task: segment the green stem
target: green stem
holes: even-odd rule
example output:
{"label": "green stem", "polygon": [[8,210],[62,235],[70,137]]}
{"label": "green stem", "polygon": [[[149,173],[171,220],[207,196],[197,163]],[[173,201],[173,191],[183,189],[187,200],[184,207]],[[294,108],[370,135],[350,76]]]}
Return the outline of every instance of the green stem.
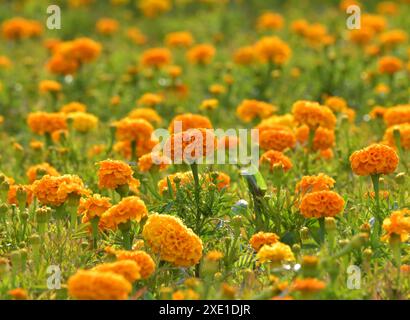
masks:
{"label": "green stem", "polygon": [[195,162],[190,165],[190,167],[193,175],[195,188],[194,192],[196,207],[196,233],[199,234],[200,232],[201,219],[200,206],[199,207],[200,199],[200,187],[199,183],[198,164]]}

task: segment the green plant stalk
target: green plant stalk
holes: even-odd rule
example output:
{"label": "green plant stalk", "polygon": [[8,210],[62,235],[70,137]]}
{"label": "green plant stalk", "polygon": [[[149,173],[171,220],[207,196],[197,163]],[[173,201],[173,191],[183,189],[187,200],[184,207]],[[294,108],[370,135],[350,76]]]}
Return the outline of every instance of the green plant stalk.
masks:
{"label": "green plant stalk", "polygon": [[194,161],[190,166],[193,175],[194,181],[194,193],[196,208],[196,228],[195,233],[200,234],[201,225],[201,221],[200,200],[200,186],[199,181],[198,164]]}

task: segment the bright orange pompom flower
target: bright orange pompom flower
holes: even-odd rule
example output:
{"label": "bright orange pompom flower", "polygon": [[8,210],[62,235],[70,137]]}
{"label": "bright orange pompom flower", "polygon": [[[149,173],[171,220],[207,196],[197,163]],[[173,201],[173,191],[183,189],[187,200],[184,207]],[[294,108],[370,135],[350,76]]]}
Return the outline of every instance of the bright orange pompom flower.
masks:
{"label": "bright orange pompom flower", "polygon": [[382,238],[382,240],[386,241],[390,240],[393,235],[400,237],[400,242],[404,242],[408,240],[410,236],[410,210],[406,208],[392,212],[389,218],[386,218],[383,222],[383,228],[386,233]]}
{"label": "bright orange pompom flower", "polygon": [[131,260],[135,262],[139,265],[140,269],[141,278],[145,279],[149,278],[154,272],[156,267],[154,261],[150,255],[144,251],[140,250],[129,251],[123,250],[108,250],[108,253],[114,254],[119,261],[127,260]]}
{"label": "bright orange pompom flower", "polygon": [[263,232],[262,231],[255,234],[250,238],[249,242],[253,249],[257,252],[264,245],[270,245],[279,241],[279,238],[275,233]]}
{"label": "bright orange pompom flower", "polygon": [[32,183],[36,180],[41,178],[42,176],[47,175],[54,176],[58,176],[60,175],[58,171],[48,163],[43,163],[36,165],[32,166],[27,170],[26,174],[29,180],[29,183]]}
{"label": "bright orange pompom flower", "polygon": [[334,129],[336,124],[336,118],[332,111],[328,107],[322,106],[319,103],[310,101],[298,101],[293,104],[292,111],[296,122],[307,125],[311,129],[315,129],[319,127],[323,127],[329,129]]}
{"label": "bright orange pompom flower", "polygon": [[266,152],[260,157],[260,164],[267,163],[270,167],[272,171],[274,167],[279,166],[285,171],[287,171],[291,169],[293,165],[292,164],[291,160],[281,152],[273,150],[270,150]]}
{"label": "bright orange pompom flower", "polygon": [[241,104],[237,108],[236,113],[239,118],[245,122],[251,122],[254,118],[258,117],[264,119],[270,116],[277,111],[277,107],[264,101],[246,99],[241,102]]}
{"label": "bright orange pompom flower", "polygon": [[99,181],[99,188],[114,189],[125,185],[129,185],[133,179],[133,172],[130,166],[126,163],[121,161],[114,160],[105,160],[98,163],[99,167],[98,175]]}
{"label": "bright orange pompom flower", "polygon": [[215,55],[216,51],[215,47],[209,44],[200,44],[193,47],[188,51],[186,55],[189,62],[193,64],[198,64],[205,65],[210,63]]}
{"label": "bright orange pompom flower", "polygon": [[295,193],[299,194],[302,196],[310,192],[325,191],[332,189],[334,185],[335,181],[334,179],[322,173],[319,173],[321,174],[310,176],[305,176],[298,182],[296,186]]}
{"label": "bright orange pompom flower", "polygon": [[287,148],[294,148],[296,142],[296,138],[292,131],[288,130],[267,129],[261,132],[259,136],[259,144],[262,149],[266,150],[270,150],[283,151]]}
{"label": "bright orange pompom flower", "polygon": [[87,222],[96,217],[101,217],[103,213],[105,213],[111,206],[110,198],[107,197],[103,197],[99,194],[95,194],[86,198],[82,198],[79,205],[78,210],[78,214],[85,216],[83,222]]}
{"label": "bright orange pompom flower", "polygon": [[406,104],[408,105],[400,105],[386,109],[384,113],[384,120],[387,126],[389,127],[393,125],[405,123],[410,123],[410,104]]}
{"label": "bright orange pompom flower", "polygon": [[338,214],[343,211],[344,206],[345,202],[341,196],[335,192],[331,191],[316,191],[318,192],[307,193],[302,199],[300,207],[300,211],[302,215],[306,218],[311,218],[332,217]]}
{"label": "bright orange pompom flower", "polygon": [[267,37],[262,37],[254,46],[257,56],[262,62],[268,62],[276,64],[281,65],[287,62],[291,58],[292,51],[286,42],[275,36],[271,36]]}
{"label": "bright orange pompom flower", "polygon": [[67,130],[66,116],[62,113],[33,112],[28,115],[27,122],[31,130],[35,133],[42,135],[46,133],[50,134],[58,130]]}
{"label": "bright orange pompom flower", "polygon": [[160,68],[166,65],[171,63],[172,59],[172,55],[170,51],[168,49],[164,48],[152,48],[147,50],[142,54],[141,59],[141,64],[144,66],[149,67]]}
{"label": "bright orange pompom flower", "polygon": [[210,120],[206,117],[201,115],[189,113],[185,113],[174,117],[171,122],[168,129],[172,133],[186,131],[190,129],[200,129],[198,128],[212,129],[212,125]]}

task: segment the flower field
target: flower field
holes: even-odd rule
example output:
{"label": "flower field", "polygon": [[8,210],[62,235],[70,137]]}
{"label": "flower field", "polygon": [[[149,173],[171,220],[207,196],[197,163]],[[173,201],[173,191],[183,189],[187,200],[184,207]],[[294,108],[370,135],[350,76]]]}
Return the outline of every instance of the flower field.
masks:
{"label": "flower field", "polygon": [[0,299],[71,300],[196,300],[219,299],[275,300],[338,299],[401,300],[410,299],[410,1],[296,0],[55,0],[0,1]]}

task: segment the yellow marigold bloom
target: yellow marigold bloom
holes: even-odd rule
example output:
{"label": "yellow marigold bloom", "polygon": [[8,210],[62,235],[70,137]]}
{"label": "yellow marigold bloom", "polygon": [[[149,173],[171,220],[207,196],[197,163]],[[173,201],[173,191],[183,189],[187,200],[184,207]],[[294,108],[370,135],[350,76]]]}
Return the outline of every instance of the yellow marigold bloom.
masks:
{"label": "yellow marigold bloom", "polygon": [[408,264],[403,264],[405,265],[401,265],[400,269],[401,273],[408,274],[410,274],[410,265]]}
{"label": "yellow marigold bloom", "polygon": [[283,127],[281,128],[286,127],[290,129],[292,129],[295,127],[295,123],[294,118],[292,114],[286,114],[282,115],[274,115],[264,119],[255,128],[260,130],[258,131],[261,132],[264,130],[269,129],[273,129]]}
{"label": "yellow marigold bloom", "polygon": [[294,103],[292,108],[292,112],[294,116],[296,122],[307,125],[310,129],[315,129],[320,126],[329,129],[334,129],[336,125],[336,118],[332,111],[326,106],[322,106],[316,102],[309,101],[305,101],[301,100]]}
{"label": "yellow marigold bloom", "polygon": [[174,65],[172,65],[168,67],[167,70],[166,70],[169,76],[174,79],[179,77],[182,73],[182,68],[180,66]]}
{"label": "yellow marigold bloom", "polygon": [[260,147],[264,150],[270,150],[283,151],[288,148],[294,148],[296,143],[296,138],[292,131],[288,130],[268,129],[261,132],[259,136],[259,143]]}
{"label": "yellow marigold bloom", "polygon": [[399,9],[397,5],[397,4],[392,1],[382,1],[384,2],[380,2],[377,6],[377,12],[380,14],[393,15],[397,14]]}
{"label": "yellow marigold bloom", "polygon": [[95,116],[91,114],[83,112],[73,112],[68,115],[67,118],[72,120],[73,122],[72,123],[73,127],[76,131],[84,133],[92,130],[96,128],[98,124],[99,119]]}
{"label": "yellow marigold bloom", "polygon": [[241,103],[237,108],[236,113],[238,117],[242,120],[246,122],[250,122],[257,117],[264,119],[270,116],[277,111],[277,107],[271,104],[262,101],[256,100],[244,99]]}
{"label": "yellow marigold bloom", "polygon": [[299,291],[303,293],[315,293],[321,291],[326,288],[326,283],[322,281],[315,278],[307,278],[301,279],[299,278],[294,281],[291,288],[292,291]]}
{"label": "yellow marigold bloom", "polygon": [[388,108],[384,114],[384,120],[387,126],[389,127],[398,124],[406,123],[410,123],[410,104],[406,105],[399,105],[394,107]]}
{"label": "yellow marigold bloom", "polygon": [[312,192],[325,191],[332,189],[334,185],[335,181],[334,179],[322,173],[317,174],[319,175],[305,176],[303,176],[301,180],[297,183],[295,191],[295,193],[299,194],[303,196],[308,193]]}
{"label": "yellow marigold bloom", "polygon": [[60,206],[70,198],[68,197],[78,197],[90,195],[90,191],[85,188],[82,180],[78,176],[72,175],[55,176],[45,175],[40,180],[36,180],[33,184],[33,190],[35,197],[39,200],[41,204],[45,205]]}
{"label": "yellow marigold bloom", "polygon": [[105,35],[109,35],[113,34],[117,32],[119,28],[119,24],[117,20],[109,18],[101,18],[97,21],[96,25],[96,29],[98,33]]}
{"label": "yellow marigold bloom", "polygon": [[279,237],[274,233],[264,232],[260,231],[252,236],[249,241],[250,244],[255,251],[258,252],[260,248],[264,245],[271,245],[277,242],[279,242]]}
{"label": "yellow marigold bloom", "polygon": [[260,160],[259,159],[260,164],[266,163],[269,164],[271,170],[273,170],[276,166],[280,166],[285,171],[286,171],[290,170],[293,166],[291,160],[281,152],[273,150],[270,150],[261,155]]}
{"label": "yellow marigold bloom", "polygon": [[142,218],[146,217],[148,215],[148,211],[143,201],[138,197],[136,196],[124,197],[118,204],[113,206],[104,213],[101,217],[101,223],[105,228],[110,229],[116,229],[119,225],[127,222],[133,220],[140,222]]}
{"label": "yellow marigold bloom", "polygon": [[138,166],[139,170],[143,172],[147,172],[149,171],[153,168],[157,168],[161,171],[166,169],[171,163],[171,160],[165,156],[162,155],[157,153],[151,153],[153,152],[145,154],[138,159]]}
{"label": "yellow marigold bloom", "polygon": [[385,74],[383,73],[389,74],[393,74],[403,69],[403,62],[398,58],[391,56],[386,56],[381,58],[380,58],[378,62],[378,69],[380,73]]}
{"label": "yellow marigold bloom", "polygon": [[116,128],[116,136],[118,140],[137,141],[135,142],[143,141],[151,139],[151,135],[154,129],[153,127],[147,120],[139,118],[137,119],[129,118],[125,118],[114,123],[114,125]]}
{"label": "yellow marigold bloom", "polygon": [[284,41],[279,38],[275,36],[269,37],[264,37],[257,42],[254,47],[257,55],[259,59],[263,62],[269,62],[280,65],[286,63],[290,59],[292,51],[288,45]]}
{"label": "yellow marigold bloom", "polygon": [[374,39],[375,33],[373,29],[369,27],[361,27],[363,28],[351,30],[349,33],[349,40],[353,42],[360,45],[364,45],[369,43]]}
{"label": "yellow marigold bloom", "polygon": [[60,92],[62,88],[62,86],[59,82],[51,80],[44,80],[39,83],[39,91],[42,93],[46,93],[51,92],[55,93],[56,92]]}
{"label": "yellow marigold bloom", "polygon": [[167,46],[172,47],[180,47],[185,48],[189,47],[193,44],[194,40],[192,35],[190,32],[184,31],[180,31],[182,32],[173,32],[166,35],[165,42]]}
{"label": "yellow marigold bloom", "polygon": [[200,44],[193,47],[187,52],[186,56],[189,62],[193,64],[198,64],[205,65],[210,63],[215,55],[216,51],[216,50],[212,45],[208,44]]}
{"label": "yellow marigold bloom", "polygon": [[218,261],[222,259],[223,257],[223,253],[220,251],[216,250],[212,250],[208,252],[205,257],[206,260],[214,261]]}
{"label": "yellow marigold bloom", "polygon": [[384,135],[383,140],[390,146],[394,147],[398,147],[395,140],[394,135],[394,131],[396,130],[399,132],[400,136],[400,144],[403,149],[410,149],[410,123],[402,123],[404,124],[396,125],[392,126],[387,129]]}
{"label": "yellow marigold bloom", "polygon": [[43,163],[29,167],[26,173],[27,176],[29,180],[29,183],[33,183],[34,181],[39,179],[43,177],[45,175],[55,176],[59,176],[60,175],[58,171],[48,163]]}
{"label": "yellow marigold bloom", "polygon": [[111,272],[122,276],[131,283],[135,282],[137,280],[141,279],[140,269],[139,265],[135,262],[131,260],[123,260],[110,263],[105,263],[98,265],[91,269],[91,271],[104,272]]}
{"label": "yellow marigold bloom", "polygon": [[168,215],[154,213],[150,215],[143,229],[142,234],[144,238],[153,251],[158,254],[162,260],[169,262],[176,266],[188,267],[195,265],[200,261],[202,254],[202,241],[193,231],[185,226],[179,218]]}
{"label": "yellow marigold bloom", "polygon": [[75,102],[71,102],[62,106],[60,112],[67,114],[77,112],[86,112],[87,110],[87,106],[84,104],[79,102],[73,101]]}
{"label": "yellow marigold bloom", "polygon": [[140,108],[132,110],[129,114],[127,118],[136,119],[143,119],[147,121],[152,124],[156,124],[156,125],[162,122],[162,118],[159,115],[154,109],[148,108]]}
{"label": "yellow marigold bloom", "polygon": [[259,262],[259,263],[263,263],[268,262],[276,266],[278,266],[283,263],[288,262],[295,261],[294,255],[290,247],[287,245],[278,241],[269,245],[267,244],[263,245],[259,250],[256,256]]}
{"label": "yellow marigold bloom", "polygon": [[377,93],[381,95],[384,95],[389,93],[390,91],[390,87],[382,83],[378,84],[374,90]]}
{"label": "yellow marigold bloom", "polygon": [[308,193],[303,197],[300,206],[300,211],[302,215],[306,218],[311,218],[332,217],[338,214],[343,211],[344,206],[345,202],[341,196],[335,192],[325,190],[327,191],[319,191]]}
{"label": "yellow marigold bloom", "polygon": [[150,18],[154,18],[161,14],[171,10],[172,6],[172,4],[170,0],[139,0],[138,3],[138,7],[146,17]]}
{"label": "yellow marigold bloom", "polygon": [[142,278],[145,279],[149,278],[154,272],[156,267],[154,261],[151,256],[144,251],[140,250],[129,251],[123,250],[113,250],[111,253],[115,255],[118,261],[131,260],[138,264],[140,268],[140,273]]}
{"label": "yellow marigold bloom", "polygon": [[0,56],[0,68],[4,68],[7,69],[11,67],[12,66],[12,62],[11,61],[8,57],[4,56]]}
{"label": "yellow marigold bloom", "polygon": [[241,65],[248,65],[254,63],[256,59],[256,56],[255,51],[253,46],[247,46],[239,48],[234,52],[233,59],[234,63]]}
{"label": "yellow marigold bloom", "polygon": [[407,33],[403,30],[397,29],[393,30],[392,30],[382,33],[379,38],[380,42],[383,47],[390,48],[397,46],[397,45],[405,43],[407,41],[408,37]]}
{"label": "yellow marigold bloom", "polygon": [[283,17],[279,14],[274,12],[266,12],[258,17],[257,24],[257,26],[256,26],[258,30],[275,30],[280,29],[283,27],[284,21]]}
{"label": "yellow marigold bloom", "polygon": [[18,185],[12,184],[14,185],[10,185],[9,190],[7,196],[7,201],[9,204],[13,204],[18,205],[17,192],[21,191],[25,193],[27,198],[26,199],[26,204],[29,205],[32,203],[33,199],[33,195],[32,186],[30,185]]}
{"label": "yellow marigold bloom", "polygon": [[214,110],[218,107],[219,103],[220,102],[216,99],[206,99],[201,102],[200,109],[203,110]]}
{"label": "yellow marigold bloom", "polygon": [[164,102],[164,99],[162,95],[151,93],[145,93],[138,99],[137,104],[138,106],[151,107],[151,108]]}
{"label": "yellow marigold bloom", "polygon": [[133,179],[133,172],[130,166],[126,163],[121,161],[114,160],[105,160],[98,163],[99,167],[98,175],[99,181],[99,188],[102,189],[104,188],[109,189],[117,189],[117,188],[125,185],[129,185]]}
{"label": "yellow marigold bloom", "polygon": [[386,233],[382,238],[383,241],[388,241],[394,235],[400,236],[401,243],[408,240],[410,236],[410,210],[406,208],[403,209],[395,211],[391,214],[389,218],[386,218],[383,222],[383,228]]}
{"label": "yellow marigold bloom", "polygon": [[132,27],[127,29],[127,37],[136,44],[138,45],[142,45],[146,43],[147,41],[147,37],[143,34],[141,30],[135,27]]}
{"label": "yellow marigold bloom", "polygon": [[189,113],[184,113],[173,118],[169,126],[168,130],[172,133],[180,131],[186,131],[190,129],[200,129],[198,128],[212,129],[212,125],[210,121],[207,117],[201,115]]}
{"label": "yellow marigold bloom", "polygon": [[362,27],[368,27],[372,29],[375,33],[379,33],[386,29],[387,23],[386,19],[383,16],[370,14],[363,14],[362,17],[361,23]]}
{"label": "yellow marigold bloom", "polygon": [[66,118],[63,113],[56,113],[38,112],[34,112],[28,114],[27,122],[31,130],[35,133],[42,135],[46,133],[50,134],[55,131],[59,130],[63,130],[67,129]]}
{"label": "yellow marigold bloom", "polygon": [[163,67],[163,66],[171,63],[172,59],[172,55],[170,51],[168,49],[164,48],[152,48],[143,52],[142,56],[141,57],[141,62],[143,66],[150,67],[159,68]]}
{"label": "yellow marigold bloom", "polygon": [[[30,141],[30,148],[37,151],[38,150],[42,150],[44,146],[44,143],[40,141],[36,140],[34,140],[34,139]],[[1,123],[1,118],[0,120],[0,125]]]}
{"label": "yellow marigold bloom", "polygon": [[220,84],[213,84],[209,86],[208,90],[211,94],[216,95],[220,95],[226,93],[227,90],[225,86]]}
{"label": "yellow marigold bloom", "polygon": [[25,289],[19,288],[14,289],[10,290],[6,293],[9,295],[15,300],[27,300],[28,298],[28,293]]}
{"label": "yellow marigold bloom", "polygon": [[[335,140],[335,136],[334,131],[322,127],[318,127],[315,131],[313,142],[313,150],[325,150],[330,148],[334,146]],[[307,125],[302,125],[301,127],[297,128],[296,133],[296,137],[298,142],[304,145],[308,142],[310,129]]]}
{"label": "yellow marigold bloom", "polygon": [[169,180],[172,188],[175,193],[176,189],[176,181],[178,181],[178,184],[182,186],[188,184],[193,179],[192,172],[177,172],[177,173],[169,175],[158,182],[158,187],[160,194],[162,194],[168,190],[168,178]]}
{"label": "yellow marigold bloom", "polygon": [[304,19],[297,19],[299,20],[294,20],[291,24],[291,31],[298,35],[304,35],[309,26],[309,23]]}
{"label": "yellow marigold bloom", "polygon": [[399,158],[395,151],[390,147],[385,145],[379,144],[373,144],[365,148],[354,152],[349,158],[353,172],[358,175],[362,176],[380,174],[388,174],[394,172],[398,165]]}
{"label": "yellow marigold bloom", "polygon": [[25,19],[26,18],[16,17],[11,19],[3,21],[1,28],[3,37],[8,40],[17,40],[29,38],[36,37],[42,34],[43,30],[42,25],[38,21]]}
{"label": "yellow marigold bloom", "polygon": [[122,276],[113,272],[104,272],[89,270],[79,270],[77,273],[70,277],[68,281],[68,292],[71,297],[80,300],[123,300],[127,299],[132,290],[132,285]]}
{"label": "yellow marigold bloom", "polygon": [[194,291],[195,290],[189,289],[185,289],[187,290],[179,290],[175,291],[172,295],[172,300],[199,300],[200,298],[199,294]]}
{"label": "yellow marigold bloom", "polygon": [[86,198],[82,198],[79,205],[78,210],[78,214],[86,217],[86,223],[95,217],[101,217],[103,213],[107,211],[111,206],[110,198],[106,197],[102,197],[102,196],[98,194],[94,194],[91,196]]}
{"label": "yellow marigold bloom", "polygon": [[324,104],[328,107],[334,112],[341,112],[348,108],[347,103],[344,98],[333,96],[331,97],[329,97],[326,99]]}

